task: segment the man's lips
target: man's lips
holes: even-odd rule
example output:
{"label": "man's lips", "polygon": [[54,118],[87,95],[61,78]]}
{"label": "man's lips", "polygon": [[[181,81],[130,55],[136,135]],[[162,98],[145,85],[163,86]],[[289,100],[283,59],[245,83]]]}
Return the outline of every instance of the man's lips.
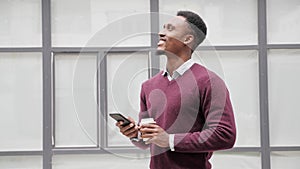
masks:
{"label": "man's lips", "polygon": [[161,38],[157,44],[159,46],[164,44],[165,42],[166,41],[162,39]]}

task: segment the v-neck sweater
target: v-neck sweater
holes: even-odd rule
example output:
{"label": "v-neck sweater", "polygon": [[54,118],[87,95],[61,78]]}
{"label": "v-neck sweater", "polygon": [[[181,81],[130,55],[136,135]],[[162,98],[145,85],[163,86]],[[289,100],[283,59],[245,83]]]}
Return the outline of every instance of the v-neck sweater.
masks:
{"label": "v-neck sweater", "polygon": [[[236,136],[236,130],[233,111],[228,90],[223,80],[214,73],[203,66],[195,63],[190,69],[176,79],[169,81],[167,77],[162,75],[162,71],[150,79],[143,83],[140,96],[140,106],[139,121],[143,118],[152,117],[160,127],[170,134],[174,134],[174,145],[175,151],[172,151],[168,148],[161,148],[151,143],[150,148],[151,154],[150,169],[210,169],[211,165],[209,161],[213,151],[231,148],[234,144]],[[134,144],[142,148],[149,147],[141,141]]]}

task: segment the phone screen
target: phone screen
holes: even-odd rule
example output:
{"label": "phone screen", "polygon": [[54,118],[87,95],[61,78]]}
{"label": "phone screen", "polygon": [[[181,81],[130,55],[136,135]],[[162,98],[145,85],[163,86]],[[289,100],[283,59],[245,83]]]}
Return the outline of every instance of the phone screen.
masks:
{"label": "phone screen", "polygon": [[121,114],[119,113],[112,113],[108,115],[112,116],[111,117],[117,121],[122,121],[123,122],[122,126],[125,126],[130,124],[132,122]]}

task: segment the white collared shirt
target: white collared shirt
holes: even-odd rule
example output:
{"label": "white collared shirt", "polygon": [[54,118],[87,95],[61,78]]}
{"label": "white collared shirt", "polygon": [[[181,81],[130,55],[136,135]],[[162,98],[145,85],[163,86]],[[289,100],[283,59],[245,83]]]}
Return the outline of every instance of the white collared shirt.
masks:
{"label": "white collared shirt", "polygon": [[167,77],[169,81],[177,79],[178,77],[183,75],[186,71],[190,69],[195,62],[192,60],[190,59],[185,62],[179,67],[174,71],[172,76],[169,75],[171,74],[167,71],[166,67],[164,70],[162,74],[163,76],[167,76]]}

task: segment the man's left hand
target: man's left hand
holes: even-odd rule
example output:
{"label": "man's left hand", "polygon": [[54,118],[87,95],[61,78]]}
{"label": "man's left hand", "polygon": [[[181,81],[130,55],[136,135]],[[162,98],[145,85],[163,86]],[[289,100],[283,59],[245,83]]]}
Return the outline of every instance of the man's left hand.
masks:
{"label": "man's left hand", "polygon": [[150,144],[151,143],[155,144],[160,147],[165,147],[163,148],[169,147],[169,134],[163,129],[159,126],[156,124],[145,124],[141,126],[140,127],[140,131],[142,135],[140,136],[143,138],[148,138],[150,139],[146,141],[146,144]]}

